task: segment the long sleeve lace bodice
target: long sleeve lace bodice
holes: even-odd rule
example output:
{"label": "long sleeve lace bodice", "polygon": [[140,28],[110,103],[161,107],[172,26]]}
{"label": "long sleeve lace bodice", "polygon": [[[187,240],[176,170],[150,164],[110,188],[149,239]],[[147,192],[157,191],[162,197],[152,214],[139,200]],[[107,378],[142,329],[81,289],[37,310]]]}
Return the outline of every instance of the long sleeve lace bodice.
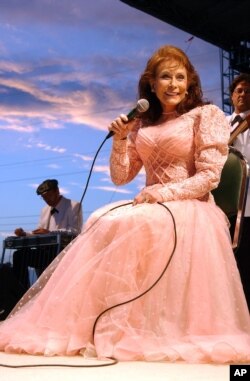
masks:
{"label": "long sleeve lace bodice", "polygon": [[126,184],[133,179],[144,165],[146,173],[146,186],[153,188],[157,183],[157,188],[161,184],[160,192],[164,201],[196,198],[204,200],[209,199],[209,192],[218,185],[222,168],[226,160],[228,152],[228,141],[230,134],[229,125],[222,111],[216,105],[206,105],[192,110],[176,119],[154,126],[142,127],[131,133],[129,139],[120,141],[114,141],[110,160],[111,176],[114,183],[118,185]]}

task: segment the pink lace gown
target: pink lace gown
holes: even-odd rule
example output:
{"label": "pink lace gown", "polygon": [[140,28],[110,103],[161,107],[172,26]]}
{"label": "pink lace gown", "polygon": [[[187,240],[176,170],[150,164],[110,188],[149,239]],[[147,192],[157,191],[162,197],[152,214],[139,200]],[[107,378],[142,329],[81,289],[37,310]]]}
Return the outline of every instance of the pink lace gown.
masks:
{"label": "pink lace gown", "polygon": [[[206,105],[161,125],[138,129],[131,134],[131,139],[114,143],[111,158],[111,174],[115,183],[120,184],[130,181],[144,164],[148,186],[158,185],[168,211],[164,206],[157,204],[126,205],[111,209],[128,201],[105,206],[94,213],[89,219],[84,230],[55,260],[23,298],[9,318],[0,325],[0,349],[7,352],[52,355],[71,355],[82,354],[86,356],[114,357],[120,360],[175,361],[214,363],[250,362],[250,334],[249,314],[230,241],[227,218],[215,204],[210,192],[219,182],[221,170],[226,159],[229,127],[221,110],[212,105]],[[176,247],[171,259],[175,243],[174,220],[176,225]]]}

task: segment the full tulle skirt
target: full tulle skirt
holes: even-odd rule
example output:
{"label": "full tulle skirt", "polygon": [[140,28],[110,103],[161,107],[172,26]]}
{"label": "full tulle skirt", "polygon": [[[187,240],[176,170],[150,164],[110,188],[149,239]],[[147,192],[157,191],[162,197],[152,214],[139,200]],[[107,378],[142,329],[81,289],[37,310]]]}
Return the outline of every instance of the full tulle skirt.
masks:
{"label": "full tulle skirt", "polygon": [[84,231],[62,252],[26,294],[9,318],[0,325],[0,350],[12,353],[22,353],[51,355],[74,355],[81,354],[87,357],[107,358],[114,357],[121,361],[135,360],[158,361],[178,361],[212,363],[229,363],[250,362],[250,327],[249,314],[230,241],[227,218],[214,203],[195,200],[186,200],[157,204],[126,205],[126,201],[105,206],[93,213],[86,224]]}

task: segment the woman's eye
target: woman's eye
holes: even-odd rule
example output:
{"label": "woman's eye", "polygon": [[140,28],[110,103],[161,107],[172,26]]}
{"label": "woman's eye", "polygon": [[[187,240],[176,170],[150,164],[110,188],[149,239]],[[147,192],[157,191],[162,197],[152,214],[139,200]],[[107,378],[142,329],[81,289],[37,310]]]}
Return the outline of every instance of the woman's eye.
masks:
{"label": "woman's eye", "polygon": [[181,81],[185,79],[184,76],[177,76],[177,80]]}
{"label": "woman's eye", "polygon": [[166,79],[170,79],[171,77],[167,74],[163,74],[161,77],[161,78]]}

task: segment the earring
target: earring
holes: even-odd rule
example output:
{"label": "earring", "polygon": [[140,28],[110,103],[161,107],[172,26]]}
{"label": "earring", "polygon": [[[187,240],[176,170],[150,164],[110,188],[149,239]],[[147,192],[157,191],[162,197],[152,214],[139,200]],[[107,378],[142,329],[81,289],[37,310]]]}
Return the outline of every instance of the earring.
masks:
{"label": "earring", "polygon": [[151,87],[151,92],[155,92],[154,86]]}
{"label": "earring", "polygon": [[186,90],[185,95],[188,95],[188,91],[187,92]]}

